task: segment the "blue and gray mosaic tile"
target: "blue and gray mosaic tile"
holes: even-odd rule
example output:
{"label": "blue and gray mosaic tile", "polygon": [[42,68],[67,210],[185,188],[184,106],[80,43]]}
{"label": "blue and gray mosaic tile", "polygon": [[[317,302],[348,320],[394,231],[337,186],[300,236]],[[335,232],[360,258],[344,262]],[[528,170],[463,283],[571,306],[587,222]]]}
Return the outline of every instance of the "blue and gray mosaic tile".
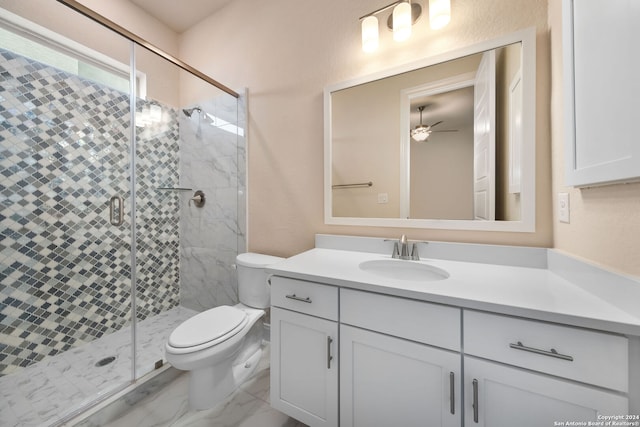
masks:
{"label": "blue and gray mosaic tile", "polygon": [[[0,232],[0,375],[9,374],[45,358],[68,350],[120,329],[131,322],[131,227],[127,215],[119,228],[109,224],[109,201],[110,196],[119,195],[125,200],[125,211],[130,214],[130,120],[129,95],[0,49]],[[140,101],[137,109],[152,104],[162,106],[163,120],[153,126],[137,129],[136,177],[137,241],[137,313],[139,320],[177,306],[179,297],[179,272],[178,199],[173,193],[157,191],[157,187],[174,186],[178,183],[179,164],[178,147],[179,132],[177,110],[151,101]]]}

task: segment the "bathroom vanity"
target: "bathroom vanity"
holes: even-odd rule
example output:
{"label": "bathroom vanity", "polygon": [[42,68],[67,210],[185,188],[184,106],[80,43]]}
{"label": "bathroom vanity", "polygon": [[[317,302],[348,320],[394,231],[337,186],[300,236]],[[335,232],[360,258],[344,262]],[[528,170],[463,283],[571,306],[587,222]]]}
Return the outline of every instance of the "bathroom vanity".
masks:
{"label": "bathroom vanity", "polygon": [[271,344],[271,404],[275,408],[311,426],[513,426],[551,426],[569,421],[604,421],[607,415],[638,423],[640,411],[640,310],[634,302],[640,301],[640,280],[616,275],[547,249],[439,243],[421,244],[421,261],[391,259],[392,243],[381,239],[318,235],[315,248],[270,267],[272,291]]}

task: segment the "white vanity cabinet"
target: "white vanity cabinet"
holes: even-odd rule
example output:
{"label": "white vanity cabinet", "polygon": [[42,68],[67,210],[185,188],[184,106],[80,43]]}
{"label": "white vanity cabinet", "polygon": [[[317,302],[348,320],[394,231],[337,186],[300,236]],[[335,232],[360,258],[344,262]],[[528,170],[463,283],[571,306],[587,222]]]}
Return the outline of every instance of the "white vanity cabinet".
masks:
{"label": "white vanity cabinet", "polygon": [[583,422],[598,421],[598,415],[628,415],[628,398],[622,395],[628,391],[628,343],[626,338],[617,335],[500,315],[464,310],[464,352],[465,426],[552,426],[555,422],[578,421]]}
{"label": "white vanity cabinet", "polygon": [[272,277],[271,346],[271,405],[282,412],[312,427],[321,426],[338,426],[338,289],[330,286],[280,277]]}
{"label": "white vanity cabinet", "polygon": [[340,427],[431,426],[461,426],[461,403],[460,309],[389,296],[346,289],[340,289]]}
{"label": "white vanity cabinet", "polygon": [[459,307],[375,292],[367,288],[363,290],[275,276],[272,280],[271,402],[273,407],[311,426],[370,427],[404,426],[531,427],[560,425],[569,421],[579,422],[600,421],[599,415],[626,416],[636,410],[638,371],[633,367],[640,349],[636,339],[613,333]]}

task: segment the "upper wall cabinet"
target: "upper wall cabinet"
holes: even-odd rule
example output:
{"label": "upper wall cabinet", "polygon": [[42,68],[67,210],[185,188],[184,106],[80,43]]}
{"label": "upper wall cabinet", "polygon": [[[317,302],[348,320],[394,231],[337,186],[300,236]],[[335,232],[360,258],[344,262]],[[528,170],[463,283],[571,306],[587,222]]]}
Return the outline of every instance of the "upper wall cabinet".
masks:
{"label": "upper wall cabinet", "polygon": [[640,138],[638,133],[640,122],[640,50],[637,45],[640,40],[640,2],[627,0],[563,0],[563,33],[565,108],[565,184],[573,186],[585,186],[630,181],[640,179]]}

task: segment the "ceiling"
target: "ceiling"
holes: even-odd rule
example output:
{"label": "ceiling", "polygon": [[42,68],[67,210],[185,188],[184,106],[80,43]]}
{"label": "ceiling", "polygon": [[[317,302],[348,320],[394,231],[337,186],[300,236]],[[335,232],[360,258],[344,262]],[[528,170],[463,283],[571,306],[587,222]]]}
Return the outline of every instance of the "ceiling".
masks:
{"label": "ceiling", "polygon": [[177,33],[181,33],[222,8],[233,0],[182,0],[178,1],[174,0],[129,0],[133,3],[166,25]]}

